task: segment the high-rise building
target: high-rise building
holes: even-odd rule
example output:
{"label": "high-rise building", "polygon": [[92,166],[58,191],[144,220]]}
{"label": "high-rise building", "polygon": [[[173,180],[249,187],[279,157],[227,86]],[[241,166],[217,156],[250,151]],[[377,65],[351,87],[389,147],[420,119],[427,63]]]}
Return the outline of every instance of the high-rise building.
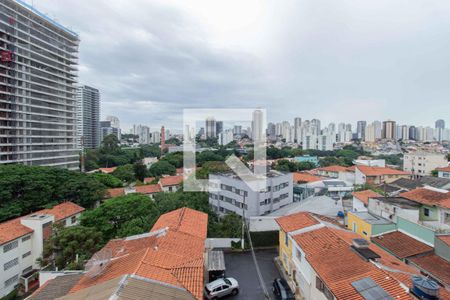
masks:
{"label": "high-rise building", "polygon": [[223,132],[223,121],[217,121],[216,124],[216,135],[217,135],[222,132]]}
{"label": "high-rise building", "polygon": [[116,128],[120,128],[120,121],[118,117],[114,116],[108,116],[107,115],[106,120],[112,122],[110,123],[112,127]]}
{"label": "high-rise building", "polygon": [[416,134],[416,127],[414,126],[410,126],[408,132],[409,130],[408,138],[409,136],[409,140],[415,140],[417,139]]}
{"label": "high-rise building", "polygon": [[149,144],[150,142],[150,129],[148,126],[142,125],[133,125],[133,134],[138,136],[139,137],[138,142],[139,140],[139,144]]}
{"label": "high-rise building", "polygon": [[115,135],[120,141],[121,135],[120,128],[113,127],[111,123],[111,121],[100,121],[100,130],[101,136],[100,141],[101,139],[100,145],[101,143],[105,137],[111,134]]}
{"label": "high-rise building", "polygon": [[445,121],[441,119],[440,119],[436,121],[435,124],[435,128],[444,129],[445,129]]}
{"label": "high-rise building", "polygon": [[263,112],[260,110],[255,110],[252,115],[252,131],[251,129],[252,135],[252,139],[253,141],[257,141],[264,142],[265,140],[263,120],[264,118]]}
{"label": "high-rise building", "polygon": [[358,121],[357,124],[357,139],[361,140],[365,140],[365,132],[367,124],[367,122],[365,121]]}
{"label": "high-rise building", "polygon": [[76,106],[77,72],[79,39],[77,34],[54,21],[23,1],[1,0],[0,5],[0,71],[2,79],[0,85],[0,115],[2,119],[0,126],[0,164],[11,163],[20,163],[28,165],[38,165],[55,166],[73,169],[79,169],[79,149],[77,141]]}
{"label": "high-rise building", "polygon": [[78,88],[77,97],[77,132],[82,148],[94,149],[99,147],[101,141],[100,122],[100,94],[99,90],[85,85]]}
{"label": "high-rise building", "polygon": [[395,140],[396,138],[396,123],[397,122],[388,120],[389,121],[383,121],[382,134],[382,138],[384,139]]}
{"label": "high-rise building", "polygon": [[228,130],[223,131],[218,134],[218,143],[223,146],[228,144],[233,141],[233,133],[231,129],[226,129]]}
{"label": "high-rise building", "polygon": [[299,143],[301,142],[300,135],[301,127],[302,123],[302,119],[300,117],[296,117],[295,119],[294,117],[294,138],[297,143]]}
{"label": "high-rise building", "polygon": [[216,133],[216,122],[214,118],[207,118],[205,124],[206,122],[206,138],[214,138],[217,136]]}
{"label": "high-rise building", "polygon": [[242,126],[240,125],[235,125],[233,129],[233,134],[236,135],[241,135],[242,133]]}

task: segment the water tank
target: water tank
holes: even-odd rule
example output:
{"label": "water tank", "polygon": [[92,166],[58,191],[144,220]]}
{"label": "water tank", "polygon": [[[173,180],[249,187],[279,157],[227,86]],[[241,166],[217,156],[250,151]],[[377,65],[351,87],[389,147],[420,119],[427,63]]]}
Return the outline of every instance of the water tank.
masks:
{"label": "water tank", "polygon": [[417,275],[413,275],[412,277],[413,287],[412,291],[415,295],[421,299],[435,300],[439,299],[439,285],[434,281],[428,278],[426,278],[422,276]]}
{"label": "water tank", "polygon": [[357,239],[353,239],[352,242],[353,246],[358,249],[367,249],[369,246],[369,242],[366,240],[362,238],[355,238]]}

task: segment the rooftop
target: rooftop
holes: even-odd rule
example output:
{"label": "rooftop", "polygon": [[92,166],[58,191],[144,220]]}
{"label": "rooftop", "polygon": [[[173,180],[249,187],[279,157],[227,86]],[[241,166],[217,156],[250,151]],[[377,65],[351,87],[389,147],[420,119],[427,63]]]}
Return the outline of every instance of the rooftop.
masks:
{"label": "rooftop", "polygon": [[352,195],[356,198],[361,201],[366,205],[368,205],[368,202],[369,198],[377,197],[381,197],[381,195],[371,190],[365,190],[361,191],[353,192]]}
{"label": "rooftop", "polygon": [[356,212],[352,211],[348,213],[351,214],[352,214],[363,220],[367,223],[374,225],[379,225],[392,224],[392,222],[379,216],[374,215],[368,212]]}
{"label": "rooftop", "polygon": [[160,183],[162,187],[169,186],[179,185],[182,183],[183,179],[183,175],[177,175],[175,176],[169,176],[163,177],[160,179]]}
{"label": "rooftop", "polygon": [[433,251],[433,248],[399,231],[394,231],[396,232],[392,232],[378,236],[372,238],[372,241],[396,256],[401,259]]}
{"label": "rooftop", "polygon": [[450,234],[444,234],[440,235],[436,235],[436,237],[440,239],[442,241],[449,246],[450,246]]}
{"label": "rooftop", "polygon": [[284,232],[290,232],[294,231],[315,225],[321,223],[318,221],[307,212],[299,212],[293,214],[277,218],[276,221]]}
{"label": "rooftop", "polygon": [[400,196],[419,203],[426,205],[443,207],[444,208],[450,209],[450,192],[446,191],[427,188],[419,188],[406,192],[400,194]]}
{"label": "rooftop", "polygon": [[40,300],[55,299],[63,296],[67,294],[70,290],[80,279],[82,275],[81,273],[74,273],[72,274],[62,275],[48,281],[37,290],[31,295],[30,300]]}
{"label": "rooftop", "polygon": [[30,228],[21,224],[21,219],[26,218],[33,215],[53,215],[56,222],[61,220],[72,216],[85,210],[84,208],[75,204],[71,202],[65,202],[55,206],[51,209],[44,209],[30,214],[7,221],[0,224],[0,245],[12,241],[25,235],[33,232],[34,231]]}
{"label": "rooftop", "polygon": [[324,178],[306,173],[304,172],[294,172],[293,175],[293,179],[294,183],[307,183],[319,181],[324,180]]}
{"label": "rooftop", "polygon": [[347,169],[349,168],[337,165],[333,165],[325,167],[317,168],[318,171],[331,172],[346,172],[348,171]]}
{"label": "rooftop", "polygon": [[135,186],[135,189],[136,193],[145,194],[151,194],[155,193],[162,192],[161,186],[157,184],[151,184],[149,185]]}
{"label": "rooftop", "polygon": [[125,189],[123,188],[111,188],[106,190],[106,196],[107,198],[111,198],[125,195]]}
{"label": "rooftop", "polygon": [[398,280],[390,276],[387,272],[360,258],[358,254],[353,251],[348,243],[335,232],[339,231],[326,227],[299,234],[292,236],[305,253],[306,258],[313,268],[337,299],[364,299],[362,295],[352,286],[352,283],[364,278],[370,278],[382,289],[388,294],[396,299],[412,299],[403,288]]}
{"label": "rooftop", "polygon": [[71,289],[72,293],[104,283],[112,279],[127,275],[135,275],[146,279],[158,281],[188,290],[197,299],[202,299],[203,279],[204,252],[208,218],[207,214],[187,208],[181,208],[161,216],[148,234],[143,234],[109,241],[101,251],[111,252],[112,258],[101,274],[94,277],[86,275]]}
{"label": "rooftop", "polygon": [[427,255],[411,258],[408,260],[411,262],[423,271],[429,274],[435,279],[447,286],[450,286],[450,262],[432,253]]}
{"label": "rooftop", "polygon": [[383,202],[390,203],[396,206],[407,209],[415,209],[420,207],[420,203],[419,205],[418,203],[407,199],[408,198],[398,197],[385,197],[379,196],[381,197],[373,197],[373,198]]}
{"label": "rooftop", "polygon": [[438,168],[437,169],[438,171],[445,172],[450,172],[450,166],[446,166],[448,167]]}
{"label": "rooftop", "polygon": [[371,166],[357,165],[356,168],[365,175],[368,176],[373,176],[394,175],[411,175],[411,173],[403,171],[385,167],[375,167]]}

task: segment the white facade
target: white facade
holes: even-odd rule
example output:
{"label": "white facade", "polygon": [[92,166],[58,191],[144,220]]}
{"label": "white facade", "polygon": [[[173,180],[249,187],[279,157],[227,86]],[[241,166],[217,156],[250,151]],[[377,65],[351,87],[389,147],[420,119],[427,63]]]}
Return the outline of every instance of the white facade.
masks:
{"label": "white facade", "polygon": [[[395,223],[397,223],[397,216],[415,223],[419,223],[419,209],[420,205],[403,205],[399,203],[393,198],[395,200],[388,200],[383,201],[383,199],[369,198],[368,211],[373,214],[384,218],[390,220]],[[397,201],[402,201],[401,199]]]}
{"label": "white facade", "polygon": [[443,178],[445,178],[450,179],[450,171],[439,171],[438,173],[438,177]]}
{"label": "white facade", "polygon": [[229,129],[224,131],[218,134],[218,140],[219,144],[223,146],[228,144],[233,141],[233,133],[231,129]]}
{"label": "white facade", "polygon": [[77,133],[79,138],[81,139],[80,144],[80,148],[94,149],[99,147],[101,142],[100,119],[100,93],[98,89],[86,85],[78,88],[77,95]]}
{"label": "white facade", "polygon": [[293,202],[293,181],[291,172],[286,174],[274,171],[271,171],[266,179],[267,186],[258,191],[254,191],[243,181],[239,177],[229,174],[209,174],[210,186],[214,188],[209,194],[209,202],[215,212],[221,215],[232,212],[242,216],[244,211],[246,217],[258,216],[270,213],[284,206]]}
{"label": "white facade", "polygon": [[71,169],[79,169],[79,148],[77,138],[76,93],[79,38],[77,34],[57,23],[24,2],[20,1],[2,0],[0,4],[0,49],[2,56],[0,66],[3,70],[0,85],[0,112],[4,121],[0,125],[0,164],[19,163],[29,165],[56,166]]}
{"label": "white facade", "polygon": [[[44,240],[50,229],[48,226],[51,226],[55,219],[53,215],[36,213],[28,216],[20,218],[20,224],[30,228],[32,232],[16,238],[15,239],[0,245],[0,297],[7,295],[20,283],[21,276],[33,270],[39,269],[39,265],[36,260],[42,256]],[[61,220],[59,222],[66,226],[72,226],[78,224],[81,213],[79,213]]]}
{"label": "white facade", "polygon": [[410,172],[418,176],[427,176],[431,175],[431,172],[437,168],[445,167],[448,166],[448,163],[446,155],[438,153],[409,153],[404,155],[404,168],[403,166],[404,171]]}

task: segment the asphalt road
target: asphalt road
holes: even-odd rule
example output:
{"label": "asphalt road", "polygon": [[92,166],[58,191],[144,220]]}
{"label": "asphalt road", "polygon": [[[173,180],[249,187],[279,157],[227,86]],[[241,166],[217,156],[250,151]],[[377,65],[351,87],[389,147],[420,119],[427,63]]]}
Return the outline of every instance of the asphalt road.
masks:
{"label": "asphalt road", "polygon": [[[265,300],[263,290],[260,285],[250,250],[249,252],[239,253],[225,253],[226,276],[235,278],[239,282],[240,292],[237,296],[230,296],[223,299],[237,300],[239,299],[246,300]],[[272,300],[274,299],[272,291],[272,283],[274,278],[280,277],[279,273],[275,265],[274,260],[278,253],[276,249],[269,250],[258,250],[255,252],[257,257],[258,262],[264,281],[266,287]]]}

